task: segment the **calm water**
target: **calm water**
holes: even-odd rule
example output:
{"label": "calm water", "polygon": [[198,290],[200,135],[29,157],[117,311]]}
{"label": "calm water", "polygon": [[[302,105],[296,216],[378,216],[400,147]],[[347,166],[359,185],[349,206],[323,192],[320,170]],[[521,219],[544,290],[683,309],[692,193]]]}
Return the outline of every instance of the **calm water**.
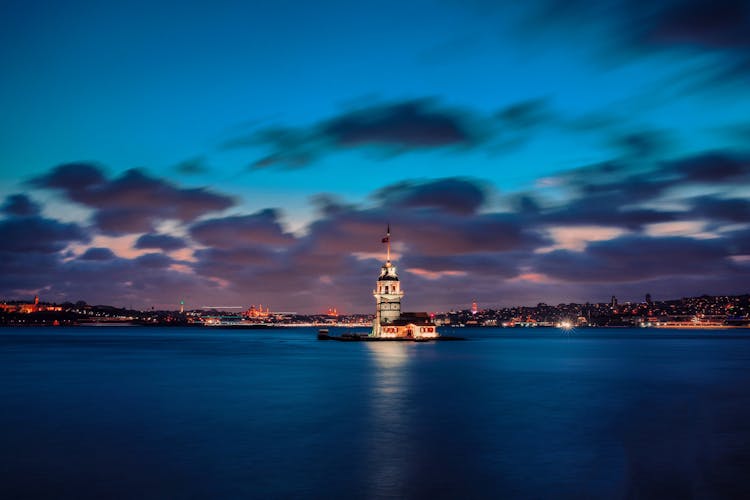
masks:
{"label": "calm water", "polygon": [[65,329],[0,329],[0,498],[105,498],[308,497],[603,498],[750,497],[750,331],[687,332],[643,330],[581,330],[567,334],[554,330],[457,329],[471,341],[423,344],[319,342],[313,329],[246,331],[88,327]]}

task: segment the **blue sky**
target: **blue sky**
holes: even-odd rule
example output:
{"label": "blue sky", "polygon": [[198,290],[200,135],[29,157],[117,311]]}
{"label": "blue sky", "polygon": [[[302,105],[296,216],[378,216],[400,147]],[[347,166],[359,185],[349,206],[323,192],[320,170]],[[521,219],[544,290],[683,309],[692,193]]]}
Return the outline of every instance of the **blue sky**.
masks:
{"label": "blue sky", "polygon": [[[191,304],[221,299],[244,305],[260,302],[312,312],[333,305],[350,312],[370,310],[369,282],[376,273],[381,227],[389,220],[403,252],[402,275],[412,305],[437,311],[468,303],[475,296],[486,305],[605,299],[611,293],[638,300],[646,291],[664,298],[689,294],[747,292],[748,144],[750,137],[750,8],[738,1],[602,2],[539,0],[527,3],[433,1],[352,3],[348,2],[3,2],[0,18],[0,55],[5,73],[0,84],[0,158],[3,241],[33,238],[25,228],[34,226],[48,237],[48,245],[2,243],[6,269],[0,283],[0,296],[12,298],[38,293],[48,299],[167,306],[183,296]],[[673,269],[670,246],[695,249],[695,260]],[[180,239],[168,248],[135,243],[145,235]],[[457,238],[471,242],[443,252],[444,240]],[[592,276],[569,276],[560,267],[588,269]],[[223,228],[222,236],[201,233],[207,223]],[[98,178],[75,186],[65,179]],[[505,229],[514,245],[495,237]],[[654,248],[645,263],[640,248]]]}

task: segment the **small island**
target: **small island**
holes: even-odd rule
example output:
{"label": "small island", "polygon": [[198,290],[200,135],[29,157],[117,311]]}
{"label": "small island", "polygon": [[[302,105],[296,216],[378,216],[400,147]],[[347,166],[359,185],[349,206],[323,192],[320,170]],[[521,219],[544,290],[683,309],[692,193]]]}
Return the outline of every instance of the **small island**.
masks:
{"label": "small island", "polygon": [[397,341],[420,342],[439,340],[464,340],[464,338],[440,336],[437,326],[427,312],[401,312],[401,300],[404,294],[400,287],[400,282],[396,267],[391,261],[391,242],[390,225],[388,225],[386,235],[381,241],[386,244],[386,260],[381,269],[373,295],[376,301],[376,310],[371,332],[367,334],[363,333],[345,333],[340,336],[330,336],[328,329],[321,329],[318,333],[318,340],[359,341]]}

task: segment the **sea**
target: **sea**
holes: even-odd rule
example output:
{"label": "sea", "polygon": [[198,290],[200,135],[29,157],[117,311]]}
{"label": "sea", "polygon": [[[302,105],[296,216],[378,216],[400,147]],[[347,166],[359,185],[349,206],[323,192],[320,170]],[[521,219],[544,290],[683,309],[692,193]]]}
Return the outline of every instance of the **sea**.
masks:
{"label": "sea", "polygon": [[45,328],[0,328],[0,498],[135,498],[139,499],[256,498],[750,498],[750,330],[559,329],[444,328],[442,333],[467,337],[460,342],[384,343],[317,341],[315,328],[232,330],[198,328],[96,327]]}

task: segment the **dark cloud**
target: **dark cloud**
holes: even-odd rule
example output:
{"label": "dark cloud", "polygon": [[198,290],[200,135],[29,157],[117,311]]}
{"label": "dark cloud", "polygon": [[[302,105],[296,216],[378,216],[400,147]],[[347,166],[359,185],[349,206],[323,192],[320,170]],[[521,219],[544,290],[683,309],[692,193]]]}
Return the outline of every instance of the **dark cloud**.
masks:
{"label": "dark cloud", "polygon": [[141,209],[135,208],[131,209],[102,209],[94,213],[93,218],[94,223],[104,234],[116,235],[128,233],[136,233],[152,231],[157,220]]}
{"label": "dark cloud", "polygon": [[[276,212],[269,211],[247,216],[229,217],[196,223],[191,230],[191,238],[208,247],[195,252],[196,262],[191,266],[199,276],[226,281],[237,296],[259,297],[258,301],[283,304],[288,308],[307,310],[335,305],[344,310],[355,311],[370,310],[372,298],[369,292],[385,253],[385,246],[380,241],[390,220],[395,251],[403,277],[416,292],[425,287],[422,301],[435,299],[434,280],[480,279],[484,281],[506,279],[517,274],[524,255],[540,245],[551,243],[531,228],[525,228],[522,219],[511,214],[480,214],[476,212],[485,198],[481,182],[467,179],[444,179],[432,181],[403,183],[388,187],[374,196],[378,205],[367,207],[340,203],[326,197],[320,198],[321,212],[303,237],[285,234],[279,226]],[[462,194],[456,198],[449,198],[451,185]],[[419,303],[415,294],[410,307],[417,308]],[[442,192],[449,200],[439,200]]]}
{"label": "dark cloud", "polygon": [[732,273],[725,242],[720,239],[705,239],[701,240],[684,237],[661,237],[625,236],[609,240],[590,243],[582,253],[566,250],[557,250],[537,257],[534,266],[540,272],[558,279],[575,282],[606,282],[617,283],[681,275],[696,276],[718,273],[724,274]]}
{"label": "dark cloud", "polygon": [[496,279],[508,279],[517,275],[522,264],[526,263],[528,256],[524,252],[510,251],[506,252],[492,252],[434,256],[419,254],[405,254],[401,266],[404,270],[415,269],[428,272],[423,277],[417,272],[410,273],[430,281],[429,273],[434,273],[436,277],[445,276],[457,276],[463,281],[466,275],[474,277],[490,276]]}
{"label": "dark cloud", "polygon": [[149,253],[135,258],[134,261],[137,265],[150,269],[157,269],[166,268],[176,261],[161,253]]}
{"label": "dark cloud", "polygon": [[473,214],[486,202],[486,189],[485,184],[475,180],[460,178],[445,178],[422,182],[406,181],[386,187],[376,192],[374,196],[382,205],[409,208],[436,208],[458,214]]}
{"label": "dark cloud", "polygon": [[55,253],[63,249],[71,243],[88,241],[90,235],[76,224],[61,222],[36,216],[31,217],[11,218],[0,220],[0,250],[8,252],[26,252]]}
{"label": "dark cloud", "polygon": [[671,141],[667,133],[662,131],[644,130],[633,131],[622,134],[615,135],[612,140],[613,145],[618,149],[622,151],[625,156],[639,160],[649,159],[661,156],[668,151]]}
{"label": "dark cloud", "polygon": [[84,300],[90,303],[143,307],[151,306],[176,308],[180,296],[194,307],[201,307],[199,301],[204,298],[209,299],[215,295],[223,298],[221,287],[214,282],[191,273],[180,272],[170,267],[175,262],[162,254],[151,254],[132,259],[117,257],[110,249],[98,247],[91,248],[76,258],[64,252],[48,252],[32,251],[19,247],[11,248],[1,247],[0,252],[0,296],[26,298],[30,294],[39,293],[43,300],[55,302]]}
{"label": "dark cloud", "polygon": [[[282,257],[271,249],[260,246],[242,247],[225,249],[219,248],[211,248],[198,250],[194,253],[197,260],[193,267],[197,273],[209,277],[218,277],[232,282],[234,287],[242,289],[244,283],[261,284],[257,281],[257,276],[261,271],[279,267],[283,265]],[[289,279],[283,279],[281,283],[287,283]]]}
{"label": "dark cloud", "polygon": [[40,211],[40,206],[24,194],[15,194],[7,197],[4,203],[0,209],[2,212],[8,215],[22,217],[39,215]]}
{"label": "dark cloud", "polygon": [[610,0],[601,1],[585,0],[566,1],[548,0],[542,2],[522,27],[527,32],[547,31],[551,28],[596,37],[597,47],[607,53],[600,59],[610,64],[614,61],[626,62],[632,57],[657,52],[665,52],[684,60],[686,54],[701,54],[705,62],[700,75],[692,74],[687,76],[697,79],[700,86],[747,81],[750,74],[750,8],[745,0],[668,0],[663,2]]}
{"label": "dark cloud", "polygon": [[707,183],[730,183],[742,180],[750,180],[750,156],[721,151],[715,151],[685,158],[668,163],[667,168],[677,174],[681,175],[686,182]]}
{"label": "dark cloud", "polygon": [[511,104],[497,112],[496,117],[506,126],[512,129],[527,129],[556,120],[547,99],[532,99]]}
{"label": "dark cloud", "polygon": [[708,220],[720,225],[725,222],[740,223],[748,223],[750,220],[750,199],[734,198],[720,198],[713,196],[700,196],[692,199],[690,213],[696,218]]}
{"label": "dark cloud", "polygon": [[307,128],[271,127],[262,130],[248,137],[241,137],[226,142],[225,147],[265,147],[271,152],[253,163],[254,167],[278,166],[295,168],[307,165],[326,152],[352,148],[372,148],[392,154],[410,151],[452,147],[473,147],[483,142],[491,133],[483,119],[473,113],[440,105],[437,100],[426,98],[363,106],[322,121]]}
{"label": "dark cloud", "polygon": [[429,148],[456,145],[470,145],[477,140],[474,133],[462,114],[452,110],[436,108],[434,101],[424,99],[367,108],[351,112],[334,118],[323,124],[322,129],[323,135],[330,138],[337,146],[346,147],[368,145],[393,147],[399,149]]}
{"label": "dark cloud", "polygon": [[160,249],[166,251],[178,250],[186,247],[187,243],[181,238],[176,237],[164,234],[144,234],[138,238],[134,246],[139,249]]}
{"label": "dark cloud", "polygon": [[70,195],[73,200],[86,204],[86,196],[79,199],[73,197],[85,193],[88,188],[105,185],[108,182],[104,175],[102,167],[96,164],[88,163],[67,163],[59,166],[53,169],[47,174],[32,180],[32,184],[42,187],[62,190]]}
{"label": "dark cloud", "polygon": [[641,41],[648,44],[681,45],[688,47],[698,47],[708,50],[738,50],[747,51],[750,47],[750,6],[745,0],[681,0],[668,2],[655,9],[649,2],[643,1],[634,3],[644,9],[640,12],[653,12],[650,21],[641,32]]}
{"label": "dark cloud", "polygon": [[79,258],[80,260],[85,261],[102,261],[111,260],[117,257],[115,255],[109,248],[99,247],[93,247],[86,250]]}
{"label": "dark cloud", "polygon": [[273,126],[260,130],[249,136],[238,137],[225,143],[227,148],[264,148],[269,152],[252,163],[253,168],[271,167],[298,168],[306,166],[327,153],[357,148],[375,152],[388,156],[413,151],[453,148],[464,149],[487,146],[495,150],[505,150],[524,144],[540,125],[556,124],[560,121],[546,99],[533,99],[512,103],[492,115],[443,105],[435,98],[424,98],[361,106],[306,127]]}
{"label": "dark cloud", "polygon": [[180,174],[193,175],[206,173],[210,171],[206,160],[202,155],[197,157],[188,159],[179,163],[175,166],[175,170]]}
{"label": "dark cloud", "polygon": [[[16,217],[0,221],[0,241],[12,241],[22,221],[35,220],[33,231],[20,238],[27,244],[0,248],[0,293],[44,288],[61,296],[93,302],[132,301],[136,304],[167,302],[190,296],[204,304],[222,302],[244,306],[261,301],[275,309],[321,311],[332,305],[349,312],[372,310],[371,289],[386,251],[380,240],[390,222],[394,255],[407,295],[403,305],[408,309],[449,309],[469,290],[485,302],[512,304],[554,300],[589,300],[597,294],[611,295],[634,291],[669,292],[660,280],[686,287],[672,294],[698,294],[719,288],[722,278],[730,291],[740,287],[750,271],[744,256],[750,254],[750,238],[746,229],[750,204],[739,188],[748,183],[746,155],[740,152],[720,151],[660,162],[637,162],[630,157],[562,172],[552,183],[555,195],[548,198],[548,191],[514,193],[506,197],[491,191],[481,179],[455,178],[404,181],[378,190],[363,204],[345,203],[326,195],[317,196],[315,219],[300,236],[285,232],[276,209],[188,222],[186,239],[147,231],[134,246],[165,252],[196,244],[191,261],[178,261],[158,251],[133,259],[120,258],[107,249],[91,248],[78,257],[64,251],[70,244],[85,241],[86,234],[79,227],[37,217]],[[100,227],[141,227],[139,211],[121,199],[105,203],[98,198],[100,185],[117,183],[118,180],[86,182],[88,192],[70,194],[108,208],[95,210],[94,219]],[[598,241],[597,231],[575,251],[557,241],[560,233],[548,230],[569,226],[605,226],[619,228],[610,240]],[[714,238],[674,237],[669,226],[657,229],[649,224],[671,222]],[[680,192],[680,208],[659,208],[676,191]],[[490,193],[508,212],[490,212]],[[711,195],[701,188],[711,185]]]}
{"label": "dark cloud", "polygon": [[680,188],[688,191],[712,186],[716,188],[736,188],[750,184],[750,162],[746,154],[726,151],[716,151],[693,155],[666,162],[644,165],[623,160],[600,163],[568,171],[557,177],[557,188],[566,191],[567,197],[562,203],[546,204],[532,197],[533,203],[522,210],[530,223],[565,224],[577,225],[590,224],[617,226],[632,230],[637,230],[648,224],[694,219],[698,217],[716,218],[721,221],[732,221],[741,222],[745,213],[745,203],[740,199],[685,195],[683,203],[689,205],[687,209],[660,208],[667,193]]}
{"label": "dark cloud", "polygon": [[128,170],[118,177],[110,180],[106,178],[98,166],[80,163],[60,165],[47,174],[32,180],[32,184],[38,187],[62,191],[69,199],[93,209],[95,222],[101,230],[109,234],[120,234],[132,232],[150,232],[156,223],[163,220],[175,219],[184,222],[190,222],[207,213],[223,210],[233,205],[234,201],[227,196],[214,193],[204,188],[179,188],[163,180],[152,177],[137,169]]}
{"label": "dark cloud", "polygon": [[548,205],[533,197],[526,204],[528,218],[530,223],[581,225],[586,224],[617,226],[629,229],[638,229],[647,224],[676,220],[677,215],[673,210],[661,209],[654,207],[643,207],[642,204],[655,201],[679,179],[670,169],[636,171],[625,162],[605,162],[569,171],[558,177],[558,188],[565,190],[567,197],[563,202]]}
{"label": "dark cloud", "polygon": [[235,139],[227,144],[228,147],[262,146],[268,148],[271,152],[267,155],[257,160],[251,166],[255,168],[262,168],[272,166],[281,166],[287,168],[301,168],[313,162],[326,148],[328,144],[327,138],[315,130],[307,131],[300,129],[273,127],[260,131],[248,138]]}
{"label": "dark cloud", "polygon": [[190,228],[190,233],[193,239],[201,244],[215,248],[235,248],[241,246],[286,246],[295,239],[290,235],[284,232],[278,220],[279,214],[276,210],[267,209],[252,215],[240,216],[233,216],[202,221],[195,224]]}

